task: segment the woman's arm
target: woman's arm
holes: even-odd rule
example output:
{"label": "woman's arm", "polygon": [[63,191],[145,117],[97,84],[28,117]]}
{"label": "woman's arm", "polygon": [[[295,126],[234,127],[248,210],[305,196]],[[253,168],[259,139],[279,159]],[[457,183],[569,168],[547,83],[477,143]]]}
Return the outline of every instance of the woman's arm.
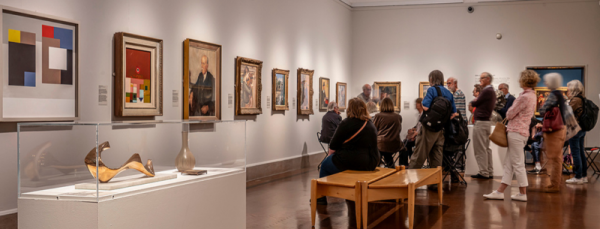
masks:
{"label": "woman's arm", "polygon": [[515,99],[512,105],[508,110],[506,113],[506,118],[507,120],[511,120],[517,116],[521,111],[525,109],[527,104],[525,103],[524,96],[519,96],[519,97]]}

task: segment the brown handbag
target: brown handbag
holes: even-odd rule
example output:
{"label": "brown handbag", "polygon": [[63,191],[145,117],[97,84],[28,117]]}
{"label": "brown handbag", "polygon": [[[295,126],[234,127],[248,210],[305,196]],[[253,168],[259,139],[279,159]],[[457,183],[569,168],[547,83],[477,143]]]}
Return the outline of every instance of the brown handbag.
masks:
{"label": "brown handbag", "polygon": [[506,127],[507,119],[505,119],[501,122],[497,122],[493,132],[489,137],[490,140],[495,144],[502,147],[506,147],[508,146],[507,135],[507,129]]}
{"label": "brown handbag", "polygon": [[560,107],[554,107],[544,115],[542,131],[545,132],[552,132],[560,130],[564,128],[564,123],[562,117],[561,110],[560,112]]}

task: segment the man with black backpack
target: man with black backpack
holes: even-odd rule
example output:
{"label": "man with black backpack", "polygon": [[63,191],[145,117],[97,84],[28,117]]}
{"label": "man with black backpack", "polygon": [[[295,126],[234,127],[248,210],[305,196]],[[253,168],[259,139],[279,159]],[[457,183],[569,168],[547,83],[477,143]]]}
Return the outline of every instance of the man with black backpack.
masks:
{"label": "man with black backpack", "polygon": [[480,76],[480,84],[483,88],[477,98],[469,104],[476,109],[473,115],[475,120],[472,138],[473,138],[474,152],[479,169],[479,174],[470,176],[473,178],[486,179],[492,179],[494,174],[493,171],[493,166],[492,151],[490,147],[490,142],[489,137],[491,133],[491,123],[490,118],[495,107],[497,98],[494,89],[491,85],[492,80],[492,75],[487,72],[483,72]]}
{"label": "man with black backpack", "polygon": [[430,167],[434,168],[438,166],[442,166],[443,157],[444,135],[442,131],[450,119],[458,116],[452,93],[447,89],[443,87],[444,79],[443,73],[438,70],[434,70],[429,75],[429,81],[431,86],[427,91],[426,95],[422,102],[424,111],[419,120],[423,125],[416,138],[415,151],[411,157],[411,161],[409,167],[411,169],[421,169],[426,159],[428,159]]}

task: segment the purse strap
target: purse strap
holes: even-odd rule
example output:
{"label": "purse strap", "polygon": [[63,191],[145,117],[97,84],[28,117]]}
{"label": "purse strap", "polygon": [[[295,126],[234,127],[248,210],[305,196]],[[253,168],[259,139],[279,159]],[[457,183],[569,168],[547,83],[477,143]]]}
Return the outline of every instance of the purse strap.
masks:
{"label": "purse strap", "polygon": [[362,127],[358,130],[355,134],[345,141],[344,140],[344,144],[348,142],[358,135],[364,128],[366,125],[368,121],[369,120],[366,120]]}

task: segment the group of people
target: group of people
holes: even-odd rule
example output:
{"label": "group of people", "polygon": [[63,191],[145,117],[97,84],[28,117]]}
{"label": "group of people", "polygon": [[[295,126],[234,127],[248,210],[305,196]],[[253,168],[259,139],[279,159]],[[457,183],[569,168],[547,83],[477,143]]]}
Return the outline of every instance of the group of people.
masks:
{"label": "group of people", "polygon": [[[376,102],[370,97],[371,85],[363,85],[363,92],[349,101],[347,109],[347,118],[343,120],[335,102],[329,102],[328,112],[323,118],[321,142],[329,143],[329,154],[321,165],[320,177],[328,176],[348,169],[366,171],[375,169],[382,159],[386,167],[394,167],[393,153],[400,152],[399,165],[406,165],[411,169],[421,169],[427,160],[430,167],[442,166],[445,144],[444,129],[434,129],[430,119],[438,113],[443,113],[439,121],[443,123],[455,118],[467,122],[466,115],[467,106],[473,116],[467,120],[473,124],[472,138],[475,156],[479,169],[478,174],[471,176],[476,179],[492,179],[494,174],[492,153],[489,137],[496,122],[491,121],[496,115],[507,121],[507,135],[508,147],[502,180],[500,187],[484,197],[488,199],[504,199],[504,191],[511,184],[513,175],[516,175],[520,192],[510,197],[514,200],[527,201],[526,188],[528,184],[524,150],[529,143],[536,142],[536,131],[543,126],[534,117],[537,101],[534,88],[541,79],[535,71],[527,70],[521,72],[519,80],[520,86],[523,90],[518,97],[511,95],[507,84],[500,84],[497,91],[492,87],[493,75],[485,71],[480,75],[479,84],[474,86],[473,94],[476,98],[467,105],[464,93],[458,87],[458,80],[449,77],[444,88],[444,75],[440,70],[434,70],[429,75],[430,86],[424,98],[416,100],[416,107],[419,112],[419,123],[409,130],[404,145],[400,138],[402,127],[402,117],[394,111],[394,104],[390,98],[382,98],[379,102],[380,111],[372,119],[369,105]],[[560,191],[561,179],[561,160],[563,144],[568,140],[574,160],[575,177],[566,181],[567,183],[580,184],[587,182],[587,169],[583,141],[586,132],[579,128],[578,123],[585,101],[583,85],[580,81],[575,80],[568,83],[568,102],[557,89],[562,85],[562,76],[557,73],[551,73],[544,76],[544,83],[552,91],[539,111],[542,116],[557,109],[564,123],[564,128],[556,130],[543,130],[542,135],[544,140],[549,181],[544,191],[551,192]],[[447,104],[445,112],[440,110],[440,104]],[[327,201],[322,197],[318,202],[322,204]],[[422,114],[427,114],[425,119]]]}

